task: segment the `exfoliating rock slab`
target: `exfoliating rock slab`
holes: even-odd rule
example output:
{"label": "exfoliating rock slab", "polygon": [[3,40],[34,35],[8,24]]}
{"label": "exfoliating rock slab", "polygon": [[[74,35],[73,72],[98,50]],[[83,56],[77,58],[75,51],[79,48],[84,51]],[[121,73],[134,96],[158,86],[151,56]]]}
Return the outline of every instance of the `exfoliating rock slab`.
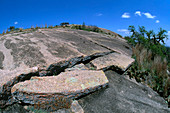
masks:
{"label": "exfoliating rock slab", "polygon": [[11,89],[13,86],[15,84],[26,79],[28,79],[32,77],[32,76],[37,74],[38,70],[38,67],[32,67],[34,68],[21,69],[17,69],[12,71],[6,70],[0,70],[0,108],[2,108],[13,103],[13,100],[11,96],[12,96],[11,93]]}
{"label": "exfoliating rock slab", "polygon": [[111,53],[111,54],[100,57],[97,58],[92,61],[93,65],[96,66],[98,70],[101,69],[107,68],[108,67],[113,66],[117,67],[121,69],[121,71],[125,71],[134,61],[135,60],[130,57],[126,55],[121,54],[114,52],[116,53]]}
{"label": "exfoliating rock slab", "polygon": [[62,108],[69,108],[72,102],[72,99],[74,99],[87,94],[91,92],[93,92],[103,87],[106,87],[108,83],[108,80],[103,71],[82,70],[81,70],[77,71],[74,71],[64,72],[58,75],[59,76],[39,77],[32,77],[32,79],[24,82],[21,82],[15,85],[14,86],[11,91],[13,93],[13,97],[18,100],[24,103],[31,104],[37,107],[43,108],[45,109],[49,108],[52,110],[56,110]]}

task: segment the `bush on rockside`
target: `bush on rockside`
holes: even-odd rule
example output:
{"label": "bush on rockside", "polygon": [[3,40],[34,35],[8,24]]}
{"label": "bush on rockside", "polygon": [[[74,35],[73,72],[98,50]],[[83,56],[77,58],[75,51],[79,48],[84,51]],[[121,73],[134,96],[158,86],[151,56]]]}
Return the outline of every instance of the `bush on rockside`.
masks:
{"label": "bush on rockside", "polygon": [[102,30],[96,26],[94,25],[86,26],[84,22],[83,23],[82,25],[72,25],[71,29],[72,27],[72,29],[76,29],[88,31],[97,32],[102,32]]}
{"label": "bush on rockside", "polygon": [[132,34],[130,35],[132,36],[126,36],[125,38],[128,42],[128,43],[132,45],[133,54],[133,58],[135,58],[135,62],[127,72],[127,73],[130,77],[131,78],[135,78],[137,82],[141,82],[145,83],[152,88],[157,92],[163,97],[165,98],[166,102],[168,102],[168,97],[170,93],[170,76],[168,73],[168,66],[170,63],[168,50],[169,51],[165,46],[164,39],[167,39],[166,30],[163,30],[162,27],[156,35],[153,30],[147,31],[146,31],[144,26],[140,27],[139,25],[139,31],[136,30],[134,26],[129,26],[129,28],[128,28]]}

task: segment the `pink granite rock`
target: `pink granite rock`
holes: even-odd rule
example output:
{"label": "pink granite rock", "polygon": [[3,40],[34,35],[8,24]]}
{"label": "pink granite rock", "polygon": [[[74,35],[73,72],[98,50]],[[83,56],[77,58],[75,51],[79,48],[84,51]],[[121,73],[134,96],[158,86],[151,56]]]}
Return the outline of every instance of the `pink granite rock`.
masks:
{"label": "pink granite rock", "polygon": [[11,89],[13,86],[15,84],[21,81],[30,79],[32,76],[33,75],[39,74],[38,73],[38,67],[32,67],[34,68],[21,69],[11,70],[13,71],[5,70],[0,70],[0,79],[1,77],[0,82],[0,108],[2,107],[6,107],[4,106],[9,105],[13,103],[13,100],[11,96],[12,96],[11,93]]}
{"label": "pink granite rock", "polygon": [[126,55],[125,55],[118,53],[114,52],[116,53],[111,53],[111,54],[96,58],[97,59],[92,60],[92,63],[95,64],[93,65],[97,67],[97,69],[101,69],[106,68],[112,66],[114,66],[120,68],[121,71],[125,71],[135,60],[132,58]]}
{"label": "pink granite rock", "polygon": [[104,87],[108,84],[108,80],[103,71],[82,70],[81,70],[77,71],[74,71],[64,72],[58,75],[59,76],[41,77],[32,77],[32,79],[27,81],[18,83],[19,84],[14,85],[11,91],[13,93],[13,97],[18,100],[23,102],[24,103],[30,104],[43,108],[51,108],[51,110],[55,110],[61,108],[69,108],[72,102],[72,99],[74,99],[87,94],[91,92],[93,92]]}

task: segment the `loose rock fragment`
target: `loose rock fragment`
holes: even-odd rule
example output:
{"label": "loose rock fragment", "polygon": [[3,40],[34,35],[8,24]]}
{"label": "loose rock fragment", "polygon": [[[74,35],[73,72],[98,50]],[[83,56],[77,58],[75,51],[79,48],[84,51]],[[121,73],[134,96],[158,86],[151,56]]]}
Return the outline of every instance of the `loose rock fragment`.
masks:
{"label": "loose rock fragment", "polygon": [[100,57],[97,58],[92,61],[92,62],[94,65],[95,66],[96,66],[98,70],[100,69],[107,68],[111,66],[114,66],[118,68],[122,71],[125,71],[134,61],[135,60],[130,57],[122,54],[121,54],[114,52],[116,53],[111,53],[111,54]]}
{"label": "loose rock fragment", "polygon": [[82,70],[81,70],[77,71],[64,72],[62,73],[57,76],[41,77],[32,77],[32,79],[24,82],[21,82],[15,85],[14,86],[11,91],[13,93],[13,97],[21,102],[34,105],[36,107],[44,108],[45,109],[50,108],[50,110],[56,110],[62,108],[70,108],[73,99],[77,98],[83,95],[85,95],[91,92],[93,92],[104,87],[108,84],[108,80],[103,71]]}

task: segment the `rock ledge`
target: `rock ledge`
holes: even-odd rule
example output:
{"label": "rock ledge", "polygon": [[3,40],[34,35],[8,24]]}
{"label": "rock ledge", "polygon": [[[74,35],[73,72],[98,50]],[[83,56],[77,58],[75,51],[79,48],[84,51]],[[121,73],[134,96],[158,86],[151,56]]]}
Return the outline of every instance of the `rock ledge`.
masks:
{"label": "rock ledge", "polygon": [[14,85],[11,91],[13,95],[14,98],[23,103],[30,104],[31,104],[37,107],[45,108],[52,108],[52,110],[56,110],[60,108],[69,108],[72,102],[72,99],[78,98],[79,97],[90,93],[107,86],[108,82],[108,80],[103,71],[82,70],[81,70],[77,71],[64,72],[62,73],[57,76],[41,77],[32,77],[31,80],[26,80],[28,81],[17,83],[19,84]]}

